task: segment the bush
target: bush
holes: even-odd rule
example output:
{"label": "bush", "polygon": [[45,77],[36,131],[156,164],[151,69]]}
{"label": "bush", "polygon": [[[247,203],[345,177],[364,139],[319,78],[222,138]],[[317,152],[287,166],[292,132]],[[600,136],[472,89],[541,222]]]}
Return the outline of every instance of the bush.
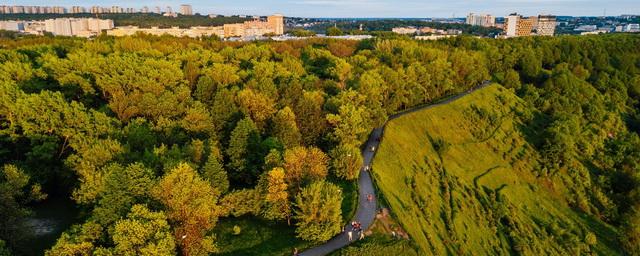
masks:
{"label": "bush", "polygon": [[233,234],[235,235],[239,235],[241,232],[241,228],[239,226],[235,225],[233,227]]}

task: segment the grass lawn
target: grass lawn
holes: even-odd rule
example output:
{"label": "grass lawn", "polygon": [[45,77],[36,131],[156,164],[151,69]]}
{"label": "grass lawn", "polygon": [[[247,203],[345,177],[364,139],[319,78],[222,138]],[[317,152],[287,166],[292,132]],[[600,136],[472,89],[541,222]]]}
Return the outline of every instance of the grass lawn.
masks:
{"label": "grass lawn", "polygon": [[[373,163],[373,176],[378,187],[400,223],[419,247],[422,255],[471,254],[572,255],[593,252],[606,255],[621,254],[615,241],[616,229],[594,218],[577,211],[568,206],[569,197],[568,189],[562,186],[562,175],[546,179],[537,178],[535,174],[540,168],[539,161],[540,155],[527,139],[527,129],[520,120],[522,113],[532,112],[520,98],[499,85],[493,85],[482,89],[448,104],[405,115],[388,123],[382,142]],[[597,245],[588,245],[584,239],[589,232],[597,235]]]}
{"label": "grass lawn", "polygon": [[[294,247],[300,250],[310,247],[312,244],[303,240],[296,238],[295,230],[295,226],[289,226],[285,223],[274,223],[270,221],[266,221],[250,216],[245,217],[220,219],[214,231],[217,235],[216,242],[220,250],[220,255],[291,255]],[[241,230],[240,234],[234,235],[233,226],[238,226]]]}

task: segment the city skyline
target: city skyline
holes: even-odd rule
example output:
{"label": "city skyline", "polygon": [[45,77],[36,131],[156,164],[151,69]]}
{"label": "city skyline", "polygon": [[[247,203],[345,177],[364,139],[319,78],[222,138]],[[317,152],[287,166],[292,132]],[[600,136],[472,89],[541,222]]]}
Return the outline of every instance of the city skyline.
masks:
{"label": "city skyline", "polygon": [[523,0],[496,0],[480,2],[468,0],[444,1],[440,0],[427,2],[416,0],[403,1],[401,5],[391,0],[301,0],[297,1],[289,0],[282,1],[268,0],[263,1],[249,0],[239,0],[231,2],[188,1],[154,1],[144,0],[134,3],[108,0],[104,1],[89,0],[85,1],[62,0],[40,1],[26,0],[24,1],[7,1],[4,5],[34,5],[63,6],[68,8],[72,6],[110,6],[115,5],[139,9],[146,6],[151,9],[156,6],[166,7],[171,6],[176,10],[183,4],[190,4],[193,8],[193,13],[230,15],[234,14],[257,15],[265,15],[273,13],[282,13],[287,16],[304,17],[377,17],[381,18],[398,17],[410,17],[414,18],[429,17],[465,17],[469,12],[491,14],[498,17],[503,17],[515,12],[525,15],[550,14],[572,16],[600,16],[605,14],[612,16],[624,14],[640,14],[640,4],[631,0],[622,0],[610,2],[587,0],[541,0],[537,1]]}

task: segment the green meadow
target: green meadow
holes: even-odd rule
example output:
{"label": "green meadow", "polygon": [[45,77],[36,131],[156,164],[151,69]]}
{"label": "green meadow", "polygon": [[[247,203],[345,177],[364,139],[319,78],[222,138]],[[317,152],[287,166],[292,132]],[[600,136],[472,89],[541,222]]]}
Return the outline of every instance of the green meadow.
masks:
{"label": "green meadow", "polygon": [[525,125],[522,118],[536,112],[511,91],[499,85],[490,85],[450,103],[405,115],[388,123],[379,149],[373,163],[373,171],[375,182],[394,215],[424,255],[572,255],[594,253],[601,255],[621,255],[617,238],[617,230],[592,216],[569,206],[569,197],[564,174],[540,177],[536,174],[543,168],[540,163],[540,153],[531,145],[536,141],[534,125]]}

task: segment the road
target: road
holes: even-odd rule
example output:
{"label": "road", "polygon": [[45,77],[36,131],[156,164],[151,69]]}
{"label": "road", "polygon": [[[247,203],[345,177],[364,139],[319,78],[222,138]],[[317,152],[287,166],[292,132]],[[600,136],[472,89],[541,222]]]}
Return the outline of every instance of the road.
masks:
{"label": "road", "polygon": [[[483,88],[491,84],[488,80],[468,91],[459,94],[448,98],[437,103],[420,106],[389,116],[388,121],[381,127],[374,129],[367,140],[365,149],[363,151],[363,166],[370,166],[380,143],[386,124],[389,121],[410,113],[449,103],[458,99],[478,89]],[[358,181],[359,196],[357,209],[353,220],[360,222],[363,230],[367,230],[369,226],[373,223],[377,210],[377,196],[371,203],[367,199],[367,195],[371,194],[375,195],[372,178],[369,171],[361,171]],[[326,255],[338,249],[345,247],[351,243],[348,239],[346,232],[342,232],[325,243],[316,247],[312,248],[300,253],[301,256],[313,256]],[[345,230],[350,230],[350,222],[345,226]],[[353,242],[357,241],[357,237],[354,233]],[[369,150],[374,147],[375,151]]]}

